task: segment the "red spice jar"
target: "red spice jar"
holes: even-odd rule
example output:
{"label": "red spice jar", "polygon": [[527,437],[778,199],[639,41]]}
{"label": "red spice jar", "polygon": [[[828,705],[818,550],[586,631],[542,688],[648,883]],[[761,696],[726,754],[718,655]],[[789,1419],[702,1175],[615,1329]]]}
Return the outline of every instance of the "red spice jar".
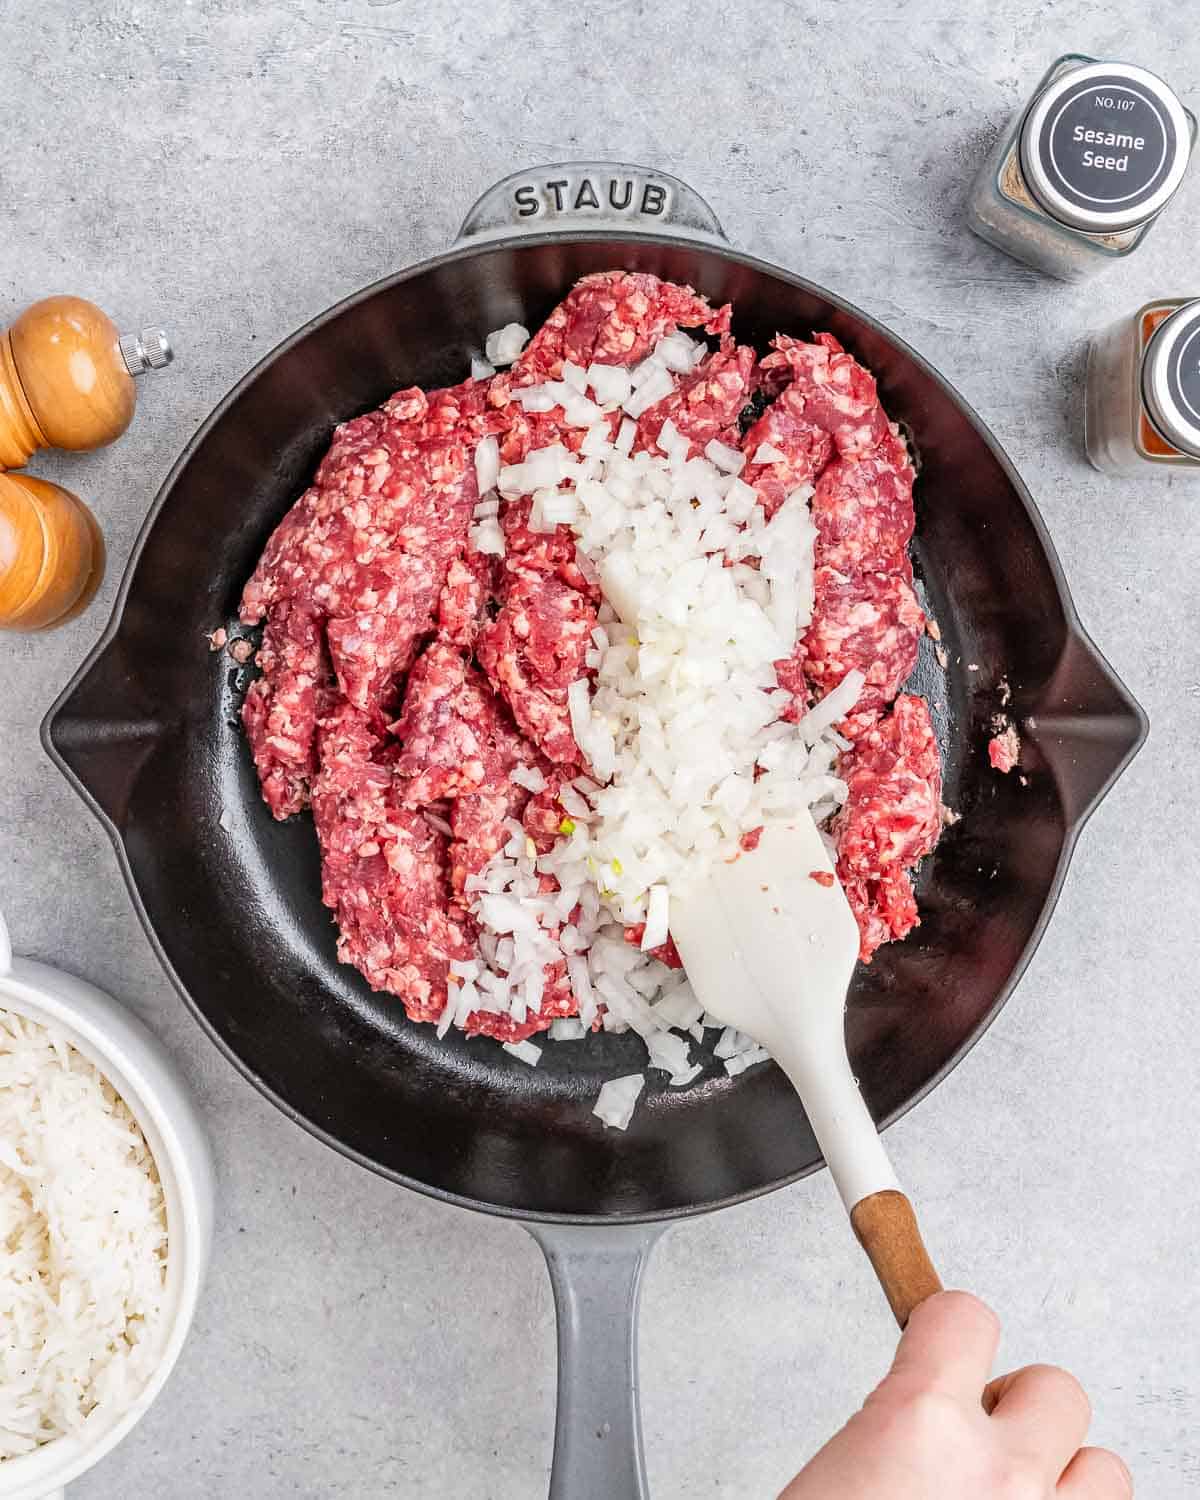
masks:
{"label": "red spice jar", "polygon": [[1181,472],[1200,473],[1200,298],[1153,301],[1109,328],[1093,342],[1089,354],[1086,391],[1085,440],[1089,460],[1101,471],[1118,475]]}

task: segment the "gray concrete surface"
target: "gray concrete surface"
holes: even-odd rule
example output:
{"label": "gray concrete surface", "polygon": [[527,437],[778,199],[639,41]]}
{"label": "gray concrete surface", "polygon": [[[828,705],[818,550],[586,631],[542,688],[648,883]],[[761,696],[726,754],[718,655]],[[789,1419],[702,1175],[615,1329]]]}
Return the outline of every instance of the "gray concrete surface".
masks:
{"label": "gray concrete surface", "polygon": [[[1200,480],[1117,484],[1093,474],[1079,454],[1080,357],[1088,333],[1154,295],[1192,292],[1200,180],[1194,180],[1134,260],[1086,287],[1069,288],[1029,273],[968,236],[960,207],[969,176],[1005,117],[1055,54],[1075,49],[1147,63],[1200,102],[1200,35],[1189,7],[1018,1],[721,5],[712,0],[581,8],[534,0],[477,7],[340,0],[7,1],[0,10],[0,88],[7,145],[0,163],[0,316],[54,289],[89,294],[126,321],[163,319],[180,349],[176,368],[146,386],[133,431],[110,452],[34,465],[92,499],[107,531],[113,566],[97,606],[62,632],[0,644],[0,899],[20,949],[88,975],[128,1001],[176,1051],[203,1101],[221,1164],[221,1211],[212,1276],[190,1345],[164,1396],[127,1443],[72,1491],[85,1500],[135,1496],[467,1496],[519,1500],[544,1494],[553,1424],[553,1311],[535,1247],[517,1227],[460,1213],[389,1186],[321,1147],[275,1112],[210,1048],[164,981],[131,911],[104,836],[40,754],[39,717],[101,630],[137,526],[175,455],[214,403],[261,352],[345,292],[443,246],[478,189],[519,165],[583,154],[642,160],[682,175],[710,197],[735,242],[830,285],[880,315],[955,381],[1000,435],[1041,503],[1086,621],[1155,721],[1149,747],[1086,832],[1058,914],[1026,979],[984,1045],[889,1137],[947,1278],[987,1296],[1005,1315],[1004,1362],[1050,1359],[1074,1367],[1094,1394],[1096,1439],[1124,1450],[1147,1497],[1182,1500],[1200,1487],[1200,1294],[1197,1289],[1195,954],[1200,925],[1200,859],[1195,832],[1200,728]],[[649,1470],[657,1499],[768,1497],[844,1418],[883,1369],[894,1341],[883,1306],[823,1178],[677,1230],[661,1245],[647,1282],[642,1343]]]}

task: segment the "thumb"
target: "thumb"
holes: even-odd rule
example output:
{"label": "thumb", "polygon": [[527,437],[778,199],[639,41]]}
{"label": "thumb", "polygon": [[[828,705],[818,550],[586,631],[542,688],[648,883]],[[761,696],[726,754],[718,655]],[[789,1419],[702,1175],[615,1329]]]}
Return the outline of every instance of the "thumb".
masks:
{"label": "thumb", "polygon": [[997,1316],[987,1305],[969,1293],[953,1291],[934,1294],[915,1309],[900,1340],[892,1367],[883,1385],[896,1382],[920,1389],[935,1390],[959,1399],[977,1402],[989,1377],[999,1343],[1000,1325]]}

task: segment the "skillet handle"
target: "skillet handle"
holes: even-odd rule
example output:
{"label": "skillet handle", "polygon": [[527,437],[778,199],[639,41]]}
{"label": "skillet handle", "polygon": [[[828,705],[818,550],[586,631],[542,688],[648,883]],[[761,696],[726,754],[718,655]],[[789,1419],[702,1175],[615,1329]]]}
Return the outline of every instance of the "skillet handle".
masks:
{"label": "skillet handle", "polygon": [[626,163],[602,161],[577,161],[540,166],[513,173],[484,192],[466,214],[455,243],[482,238],[513,238],[552,230],[619,229],[728,240],[714,211],[701,195],[673,175]]}
{"label": "skillet handle", "polygon": [[925,1247],[910,1199],[900,1191],[887,1189],[861,1199],[850,1212],[851,1224],[876,1273],[899,1327],[903,1330],[915,1308],[928,1298],[944,1289]]}
{"label": "skillet handle", "polygon": [[641,1282],[647,1259],[664,1225],[583,1226],[539,1224],[526,1226],[544,1252],[554,1292],[558,1332],[558,1402],[549,1500],[645,1500],[647,1493],[642,1443],[637,1366],[637,1328]]}

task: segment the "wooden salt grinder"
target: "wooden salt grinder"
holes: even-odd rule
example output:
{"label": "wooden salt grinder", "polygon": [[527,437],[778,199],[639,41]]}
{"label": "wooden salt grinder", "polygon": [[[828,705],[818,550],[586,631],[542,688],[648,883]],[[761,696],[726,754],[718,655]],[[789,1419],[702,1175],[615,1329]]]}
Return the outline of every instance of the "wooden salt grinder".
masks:
{"label": "wooden salt grinder", "polygon": [[139,334],[122,336],[111,320],[96,305],[77,297],[55,296],[37,302],[23,312],[0,339],[0,469],[20,468],[40,448],[55,447],[76,452],[110,444],[129,426],[136,400],[134,376],[169,364],[173,354],[163,330],[148,329]]}

